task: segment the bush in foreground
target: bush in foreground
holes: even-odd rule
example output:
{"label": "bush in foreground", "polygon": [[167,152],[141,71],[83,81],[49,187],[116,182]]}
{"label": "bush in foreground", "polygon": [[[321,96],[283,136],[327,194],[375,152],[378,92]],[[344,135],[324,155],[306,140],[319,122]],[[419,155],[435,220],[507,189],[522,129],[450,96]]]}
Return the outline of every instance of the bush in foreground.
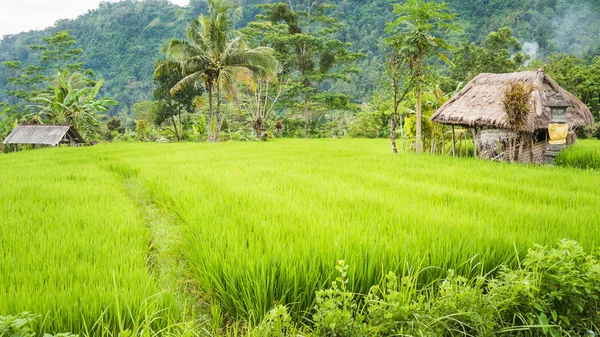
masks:
{"label": "bush in foreground", "polygon": [[366,336],[538,336],[577,336],[592,335],[598,332],[598,301],[600,293],[600,265],[595,254],[587,254],[580,245],[573,241],[562,240],[555,248],[536,245],[515,270],[502,266],[496,277],[484,275],[471,279],[466,279],[450,271],[444,280],[422,287],[417,287],[418,273],[399,276],[390,272],[380,286],[373,287],[367,295],[353,294],[347,290],[347,267],[342,260],[338,266],[339,276],[331,285],[329,289],[317,292],[317,301],[310,326],[296,327],[291,324],[285,307],[275,307],[258,326],[249,329],[248,335],[256,337],[300,335],[353,337]]}

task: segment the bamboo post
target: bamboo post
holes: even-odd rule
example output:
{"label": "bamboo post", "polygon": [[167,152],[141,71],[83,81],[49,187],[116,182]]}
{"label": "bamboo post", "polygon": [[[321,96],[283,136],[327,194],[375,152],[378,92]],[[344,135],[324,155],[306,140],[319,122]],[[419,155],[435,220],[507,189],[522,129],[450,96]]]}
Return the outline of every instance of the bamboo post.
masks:
{"label": "bamboo post", "polygon": [[473,148],[474,153],[474,157],[477,157],[477,151],[476,134],[476,129],[474,128],[471,129],[472,133],[473,140],[473,144],[474,150]]}
{"label": "bamboo post", "polygon": [[441,125],[441,132],[442,140],[441,153],[442,155],[446,153],[445,150],[445,143],[444,126],[446,125],[442,124]]}
{"label": "bamboo post", "polygon": [[456,126],[452,125],[452,145],[451,150],[452,148],[452,153],[453,157],[456,156],[456,144],[455,131],[455,127]]}

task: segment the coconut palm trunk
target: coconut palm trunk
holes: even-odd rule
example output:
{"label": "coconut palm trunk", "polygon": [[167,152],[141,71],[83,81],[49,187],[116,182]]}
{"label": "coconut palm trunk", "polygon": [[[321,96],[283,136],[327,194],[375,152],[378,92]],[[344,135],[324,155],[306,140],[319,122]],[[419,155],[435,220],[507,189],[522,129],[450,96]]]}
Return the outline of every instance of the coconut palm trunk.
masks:
{"label": "coconut palm trunk", "polygon": [[215,128],[213,135],[213,142],[219,142],[219,134],[221,127],[222,122],[221,109],[221,90],[218,85],[217,88],[217,107],[215,115],[216,119]]}

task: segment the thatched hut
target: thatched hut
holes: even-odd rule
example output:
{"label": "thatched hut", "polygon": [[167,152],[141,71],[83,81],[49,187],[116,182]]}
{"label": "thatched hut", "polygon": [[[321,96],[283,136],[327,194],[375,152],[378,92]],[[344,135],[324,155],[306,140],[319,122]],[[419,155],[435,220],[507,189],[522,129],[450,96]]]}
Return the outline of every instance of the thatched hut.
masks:
{"label": "thatched hut", "polygon": [[[482,73],[469,82],[464,88],[436,111],[431,118],[433,122],[475,129],[475,139],[479,152],[480,157],[487,159],[502,160],[513,160],[532,163],[541,163],[545,161],[549,138],[548,133],[548,126],[551,122],[552,118],[550,105],[559,92],[569,106],[566,110],[566,119],[569,129],[567,144],[573,144],[576,138],[575,129],[594,123],[594,119],[588,107],[576,97],[562,88],[542,70],[513,73],[497,74]],[[530,102],[532,110],[524,126],[517,130],[513,129],[507,120],[503,103],[505,87],[512,82],[533,84],[535,89],[532,94]]]}
{"label": "thatched hut", "polygon": [[70,146],[76,146],[84,144],[86,142],[74,126],[67,125],[17,125],[2,143],[15,146],[20,145],[47,146],[59,146],[62,144]]}

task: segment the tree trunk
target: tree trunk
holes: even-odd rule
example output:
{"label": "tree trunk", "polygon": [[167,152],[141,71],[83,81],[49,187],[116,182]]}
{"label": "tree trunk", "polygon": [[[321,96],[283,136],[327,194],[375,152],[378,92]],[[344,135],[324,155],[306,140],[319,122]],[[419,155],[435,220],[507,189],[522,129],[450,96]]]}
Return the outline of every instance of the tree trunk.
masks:
{"label": "tree trunk", "polygon": [[259,119],[255,120],[253,127],[255,134],[256,139],[260,139],[261,135],[261,132],[263,127],[263,123],[261,118],[257,118]]}
{"label": "tree trunk", "polygon": [[221,92],[220,88],[217,88],[217,108],[215,116],[216,116],[216,121],[215,130],[213,134],[213,142],[219,142],[219,134],[221,127],[222,120],[221,111]]}
{"label": "tree trunk", "polygon": [[520,133],[518,137],[518,147],[516,157],[516,161],[519,161],[519,159],[522,153],[524,146],[525,135],[522,133]]}
{"label": "tree trunk", "polygon": [[390,139],[391,143],[392,153],[397,153],[396,138],[396,137],[397,115],[393,114],[390,119]]}
{"label": "tree trunk", "polygon": [[309,138],[309,110],[308,97],[306,94],[304,97],[304,119],[305,123],[304,128],[305,134],[305,138]]}
{"label": "tree trunk", "polygon": [[417,92],[416,105],[416,152],[421,154],[422,150],[422,105],[421,107],[422,101],[422,97],[421,84],[419,83]]}
{"label": "tree trunk", "polygon": [[174,129],[174,133],[176,137],[178,142],[182,139],[181,138],[180,135],[178,131],[177,124],[173,115],[171,115],[171,118]]}
{"label": "tree trunk", "polygon": [[416,106],[416,152],[421,154],[422,150],[422,78],[422,60],[423,62],[422,52],[420,52],[416,64],[417,89]]}
{"label": "tree trunk", "polygon": [[398,117],[398,122],[397,120],[398,127],[400,130],[400,135],[402,142],[402,150],[405,151],[406,151],[405,137],[404,128],[403,124],[404,116],[403,114],[399,114]]}
{"label": "tree trunk", "polygon": [[181,114],[181,105],[178,105],[178,119],[179,123],[180,139],[181,141],[183,138],[183,130]]}
{"label": "tree trunk", "polygon": [[213,93],[212,84],[207,85],[209,100],[209,114],[207,124],[207,141],[210,142],[212,141],[212,132],[213,124],[212,126],[213,112]]}

